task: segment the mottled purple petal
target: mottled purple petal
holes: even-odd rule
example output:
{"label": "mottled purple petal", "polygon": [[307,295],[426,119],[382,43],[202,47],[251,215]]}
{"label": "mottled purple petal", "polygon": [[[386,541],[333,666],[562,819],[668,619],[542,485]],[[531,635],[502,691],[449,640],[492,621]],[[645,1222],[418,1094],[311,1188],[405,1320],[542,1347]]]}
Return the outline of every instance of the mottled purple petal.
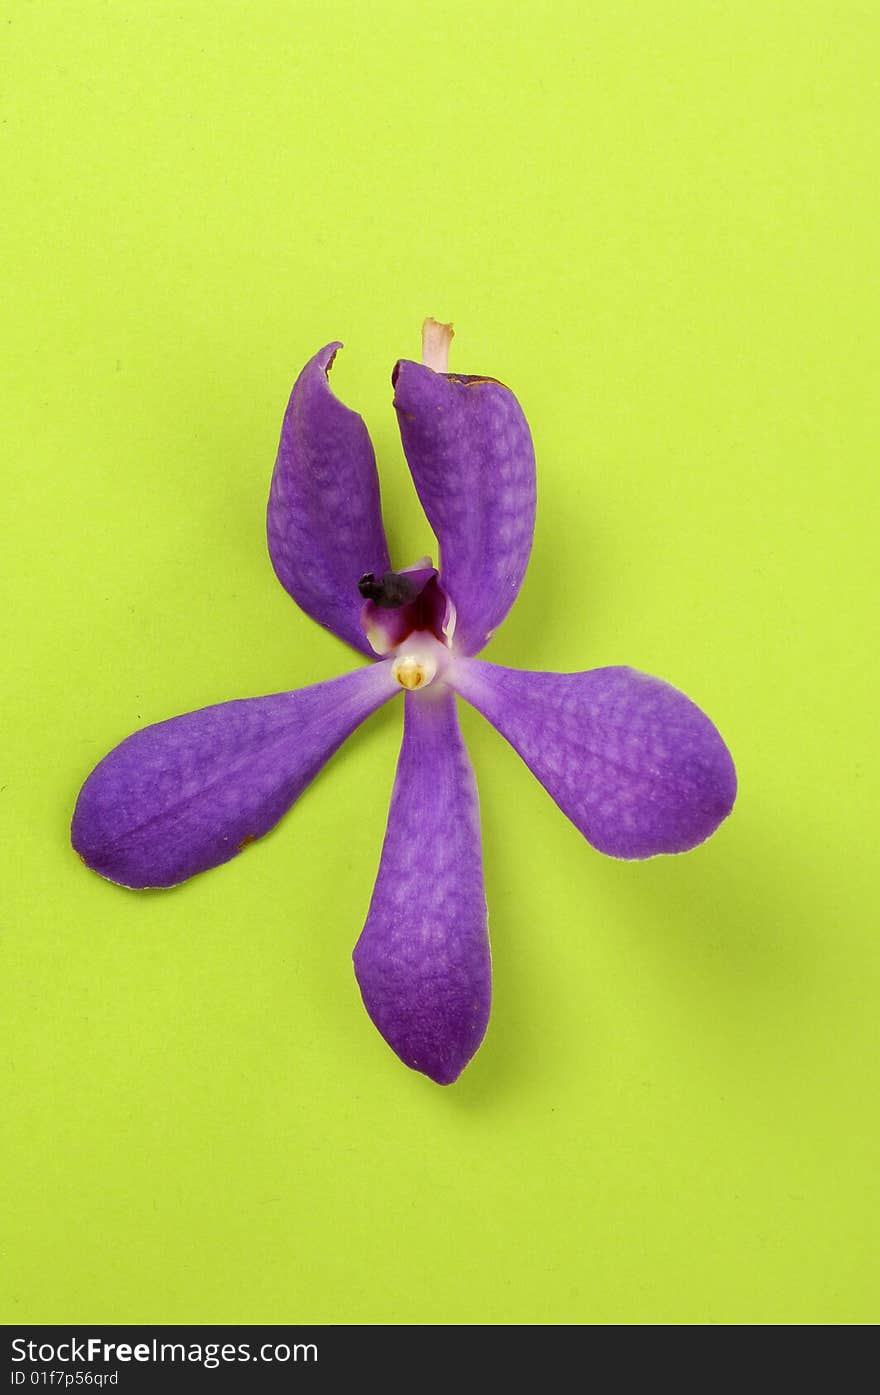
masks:
{"label": "mottled purple petal", "polygon": [[421,502],[439,542],[441,579],[458,610],[454,646],[462,654],[478,653],[509,611],[525,574],[532,542],[536,504],[535,457],[528,425],[513,392],[494,379],[442,374],[416,362],[400,361],[394,370],[395,404],[405,453]]}
{"label": "mottled purple petal", "polygon": [[381,1034],[405,1064],[444,1085],[454,1081],[480,1046],[488,1022],[491,992],[491,969],[481,855],[478,801],[471,765],[459,730],[454,694],[439,683],[419,694],[407,694],[404,734],[379,871],[366,923],[354,952],[355,971],[367,1011]]}
{"label": "mottled purple petal", "polygon": [[329,388],[328,373],[340,344],[334,342],[320,351],[305,367],[294,385],[284,419],[267,509],[267,535],[271,560],[282,585],[309,615],[362,652],[373,655],[360,624],[361,599],[357,580],[364,572],[384,573],[390,565],[381,515],[379,488],[374,452],[363,419],[340,402]]}
{"label": "mottled purple petal", "polygon": [[399,690],[388,663],[379,663],[339,678],[296,691],[216,705],[153,725],[130,736],[106,756],[87,779],[78,798],[71,829],[72,845],[89,866],[112,881],[134,888],[168,887],[227,860],[272,828],[344,740],[368,715]]}
{"label": "mottled purple petal", "polygon": [[686,851],[707,839],[730,812],[736,795],[736,774],[730,754],[714,725],[687,697],[666,683],[626,667],[611,667],[573,674],[517,671],[476,660],[459,660],[449,672],[449,680],[498,730],[516,750],[565,813],[595,848],[617,858],[640,858]]}

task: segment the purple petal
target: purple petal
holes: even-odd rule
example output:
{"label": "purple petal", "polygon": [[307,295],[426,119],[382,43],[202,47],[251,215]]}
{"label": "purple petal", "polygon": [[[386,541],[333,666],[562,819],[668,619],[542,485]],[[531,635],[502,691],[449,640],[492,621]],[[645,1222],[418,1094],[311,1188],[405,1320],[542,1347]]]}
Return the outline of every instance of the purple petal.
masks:
{"label": "purple petal", "polygon": [[480,711],[514,747],[544,787],[592,845],[604,853],[625,859],[686,851],[707,839],[731,810],[736,796],[736,775],[731,757],[715,726],[687,697],[666,683],[626,667],[611,667],[573,674],[517,671],[476,660],[459,660],[449,672],[449,682]]}
{"label": "purple petal", "polygon": [[525,574],[532,542],[536,504],[535,457],[528,425],[513,392],[493,379],[442,374],[416,362],[400,361],[394,370],[395,404],[406,457],[422,504],[441,547],[441,579],[458,611],[454,647],[462,654],[478,653],[509,611]]}
{"label": "purple petal", "polygon": [[309,615],[362,652],[373,656],[360,624],[361,599],[358,589],[358,578],[367,571],[382,575],[390,565],[382,520],[374,451],[363,419],[340,402],[329,388],[328,375],[340,343],[332,343],[320,351],[305,367],[294,385],[284,419],[267,509],[268,546],[273,566],[283,586]]}
{"label": "purple petal", "polygon": [[488,1024],[491,993],[491,969],[481,855],[478,800],[471,765],[459,730],[454,694],[438,683],[420,694],[407,694],[404,734],[378,876],[365,926],[354,952],[355,971],[367,1011],[381,1034],[405,1064],[442,1084],[452,1084],[478,1049]]}
{"label": "purple petal", "polygon": [[230,859],[273,827],[344,740],[368,715],[399,690],[388,663],[378,663],[340,678],[292,692],[216,705],[153,725],[130,736],[106,756],[87,779],[78,798],[71,829],[72,845],[89,866],[112,881],[134,888],[167,887]]}

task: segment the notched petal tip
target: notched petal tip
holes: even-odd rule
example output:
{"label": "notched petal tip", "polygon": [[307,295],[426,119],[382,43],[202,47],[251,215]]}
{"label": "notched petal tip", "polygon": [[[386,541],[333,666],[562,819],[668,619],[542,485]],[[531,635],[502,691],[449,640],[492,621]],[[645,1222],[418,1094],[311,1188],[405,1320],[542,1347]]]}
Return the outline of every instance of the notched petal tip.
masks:
{"label": "notched petal tip", "polygon": [[315,360],[328,377],[332,368],[339,350],[344,347],[343,341],[331,341],[315,355]]}
{"label": "notched petal tip", "polygon": [[326,396],[332,400],[334,410],[346,412],[360,421],[359,414],[352,409],[337,396],[330,382],[330,375],[339,352],[344,346],[343,341],[332,341],[316,353],[303,371],[303,375],[307,373],[310,366],[318,368],[321,372],[321,376],[316,378]]}

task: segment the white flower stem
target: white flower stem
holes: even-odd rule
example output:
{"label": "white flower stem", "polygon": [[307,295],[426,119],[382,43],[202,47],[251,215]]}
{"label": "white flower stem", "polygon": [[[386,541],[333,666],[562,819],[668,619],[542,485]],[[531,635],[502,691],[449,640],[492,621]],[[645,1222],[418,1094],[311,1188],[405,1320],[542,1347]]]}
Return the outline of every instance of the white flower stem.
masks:
{"label": "white flower stem", "polygon": [[429,317],[424,320],[422,331],[422,363],[437,373],[446,373],[448,369],[449,349],[454,332],[452,324],[443,324]]}

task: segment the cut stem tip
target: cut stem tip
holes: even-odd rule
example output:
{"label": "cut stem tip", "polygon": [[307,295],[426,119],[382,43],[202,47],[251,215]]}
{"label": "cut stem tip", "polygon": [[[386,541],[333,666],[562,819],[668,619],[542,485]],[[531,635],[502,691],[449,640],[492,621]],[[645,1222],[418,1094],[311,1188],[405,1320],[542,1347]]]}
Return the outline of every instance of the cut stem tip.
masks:
{"label": "cut stem tip", "polygon": [[441,323],[429,316],[424,320],[422,331],[422,363],[436,372],[445,373],[448,368],[449,349],[454,333],[453,325]]}

